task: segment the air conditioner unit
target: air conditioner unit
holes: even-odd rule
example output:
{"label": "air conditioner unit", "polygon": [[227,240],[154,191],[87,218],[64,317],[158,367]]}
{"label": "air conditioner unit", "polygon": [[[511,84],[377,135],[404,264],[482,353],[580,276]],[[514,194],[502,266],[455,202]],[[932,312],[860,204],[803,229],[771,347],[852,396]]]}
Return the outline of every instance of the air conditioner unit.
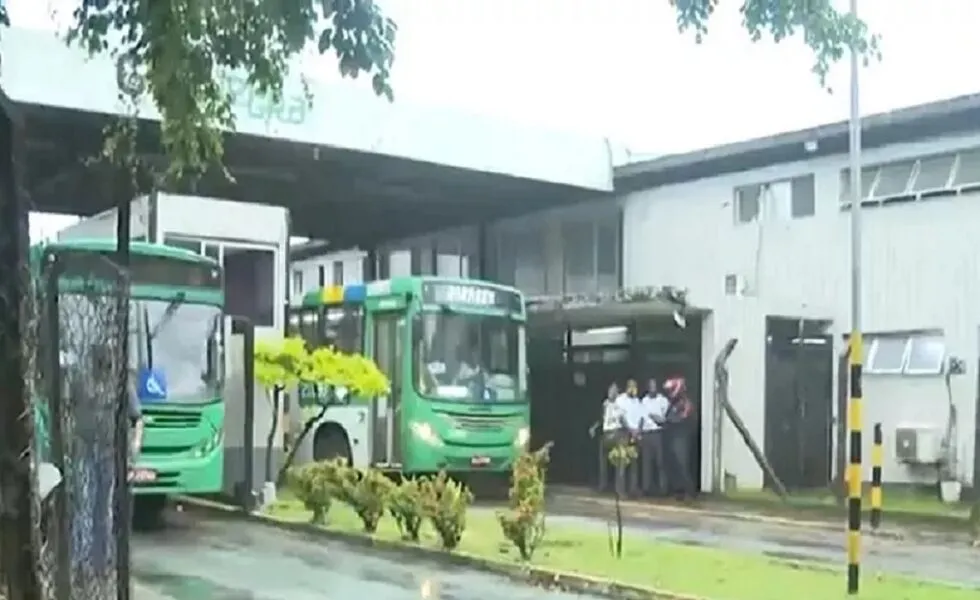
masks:
{"label": "air conditioner unit", "polygon": [[942,433],[938,428],[929,426],[907,425],[897,427],[895,431],[895,457],[899,462],[918,465],[932,465],[940,462],[942,454]]}

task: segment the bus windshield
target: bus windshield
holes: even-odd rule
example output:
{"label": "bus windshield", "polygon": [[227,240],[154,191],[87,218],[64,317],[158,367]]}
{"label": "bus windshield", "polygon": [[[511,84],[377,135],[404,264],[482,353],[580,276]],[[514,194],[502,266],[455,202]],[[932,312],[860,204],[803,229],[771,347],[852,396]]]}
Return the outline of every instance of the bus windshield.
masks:
{"label": "bus windshield", "polygon": [[502,401],[508,402],[525,400],[526,378],[524,342],[525,338],[524,324],[507,316],[492,316],[444,311],[422,313],[420,335],[416,338],[415,361],[419,390],[422,395],[433,399],[484,402]]}
{"label": "bus windshield", "polygon": [[184,303],[179,297],[171,300],[139,300],[134,303],[133,312],[139,325],[130,350],[138,359],[138,364],[150,367],[162,373],[166,379],[168,401],[182,403],[203,403],[217,397],[223,384],[223,359],[221,341],[222,328],[221,309],[212,305]]}

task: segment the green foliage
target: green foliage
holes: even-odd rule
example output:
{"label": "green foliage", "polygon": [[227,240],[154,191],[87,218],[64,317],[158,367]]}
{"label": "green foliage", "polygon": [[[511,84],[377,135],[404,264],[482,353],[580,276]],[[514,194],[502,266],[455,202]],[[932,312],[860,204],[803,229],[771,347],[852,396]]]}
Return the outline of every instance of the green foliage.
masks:
{"label": "green foliage", "polygon": [[530,561],[545,534],[545,485],[544,478],[545,470],[550,459],[550,444],[534,452],[525,451],[516,460],[512,469],[509,496],[509,511],[499,512],[497,516],[505,537],[514,544],[523,560]]}
{"label": "green foliage", "polygon": [[366,533],[374,533],[377,529],[378,524],[388,505],[390,497],[395,488],[395,484],[382,472],[374,469],[360,470],[346,466],[345,470],[339,472],[339,483],[337,497],[351,507],[362,521],[363,528]]}
{"label": "green foliage", "polygon": [[[390,75],[397,27],[371,0],[170,0],[161,3],[146,0],[104,0],[78,3],[68,40],[94,54],[105,53],[121,60],[128,70],[126,92],[137,106],[143,97],[151,99],[161,116],[161,141],[168,168],[160,175],[171,182],[200,175],[212,168],[221,167],[224,150],[223,130],[235,130],[234,104],[239,100],[222,85],[228,72],[242,72],[253,94],[251,105],[258,101],[272,107],[281,106],[284,80],[291,60],[305,48],[315,46],[321,54],[334,52],[343,77],[357,78],[361,74],[369,75],[375,94],[392,99]],[[121,132],[113,132],[107,137],[106,148],[120,145]]]}
{"label": "green foliage", "polygon": [[280,389],[296,386],[299,382],[314,382],[334,387],[342,387],[359,396],[370,397],[386,394],[389,388],[389,382],[373,361],[357,354],[347,354],[328,347],[317,348],[311,352],[307,350],[305,342],[299,337],[291,336],[276,341],[262,340],[256,342],[254,355],[256,380],[267,390]]}
{"label": "green foliage", "polygon": [[336,467],[328,461],[311,463],[289,469],[287,473],[287,484],[306,509],[312,512],[311,523],[319,525],[325,524],[334,494],[334,478],[331,471]]}
{"label": "green foliage", "polygon": [[631,441],[622,441],[610,449],[608,453],[608,457],[611,464],[620,469],[624,469],[632,463],[638,456],[637,450],[635,444]]}
{"label": "green foliage", "polygon": [[407,541],[418,542],[421,528],[425,515],[424,505],[425,481],[420,479],[406,478],[401,483],[391,494],[389,502],[389,512],[395,520],[403,539]]}
{"label": "green foliage", "polygon": [[436,477],[424,483],[423,503],[425,515],[432,524],[440,539],[443,550],[453,550],[458,547],[466,527],[466,513],[473,500],[473,495],[465,486],[450,479],[445,471],[441,471]]}
{"label": "green foliage", "polygon": [[[740,11],[743,26],[755,42],[767,37],[778,43],[794,35],[801,35],[807,46],[814,52],[815,60],[812,70],[818,77],[821,85],[825,85],[831,67],[845,56],[852,46],[864,62],[880,59],[880,37],[871,34],[865,22],[848,13],[842,13],[834,8],[832,0],[742,0]],[[708,32],[708,23],[721,0],[670,0],[671,6],[676,9],[678,26],[681,32],[693,30],[699,44]]]}

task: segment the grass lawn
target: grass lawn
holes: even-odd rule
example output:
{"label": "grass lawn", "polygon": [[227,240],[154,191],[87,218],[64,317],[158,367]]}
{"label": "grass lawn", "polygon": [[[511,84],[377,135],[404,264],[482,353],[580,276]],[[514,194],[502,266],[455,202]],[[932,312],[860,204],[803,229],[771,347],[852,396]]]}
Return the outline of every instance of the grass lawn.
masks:
{"label": "grass lawn", "polygon": [[[572,528],[549,526],[545,540],[535,556],[534,565],[541,566],[717,600],[782,600],[795,594],[808,600],[849,599],[844,590],[844,573],[816,565],[791,564],[764,557],[720,550],[625,538],[623,559],[617,560],[611,556],[607,536]],[[979,592],[911,580],[906,578],[880,575],[864,570],[860,598],[864,600],[976,600]],[[475,509],[470,513],[460,552],[510,563],[517,561],[517,553],[504,539],[492,512]],[[348,532],[360,532],[360,523],[350,508],[335,502],[328,516],[328,528]],[[268,515],[290,521],[308,521],[310,516],[297,501],[285,499],[270,507]],[[393,520],[387,516],[380,525],[377,537],[396,541],[399,537]],[[437,547],[436,536],[426,527],[421,545]]]}

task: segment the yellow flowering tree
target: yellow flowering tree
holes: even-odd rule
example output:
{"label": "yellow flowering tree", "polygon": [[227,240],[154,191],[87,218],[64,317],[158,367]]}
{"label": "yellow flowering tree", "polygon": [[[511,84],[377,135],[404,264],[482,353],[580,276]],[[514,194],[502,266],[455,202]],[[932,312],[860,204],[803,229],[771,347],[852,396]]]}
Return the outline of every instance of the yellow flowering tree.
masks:
{"label": "yellow flowering tree", "polygon": [[255,376],[272,404],[272,420],[267,440],[266,481],[272,481],[272,449],[276,431],[278,430],[283,391],[305,384],[316,388],[312,402],[303,397],[299,399],[304,425],[300,432],[287,448],[287,454],[275,480],[277,485],[281,485],[301,443],[325,414],[328,408],[351,396],[369,398],[387,393],[390,385],[386,377],[371,360],[361,355],[344,353],[331,347],[323,347],[310,351],[303,339],[295,336],[273,341],[267,340],[257,341],[255,349]]}

